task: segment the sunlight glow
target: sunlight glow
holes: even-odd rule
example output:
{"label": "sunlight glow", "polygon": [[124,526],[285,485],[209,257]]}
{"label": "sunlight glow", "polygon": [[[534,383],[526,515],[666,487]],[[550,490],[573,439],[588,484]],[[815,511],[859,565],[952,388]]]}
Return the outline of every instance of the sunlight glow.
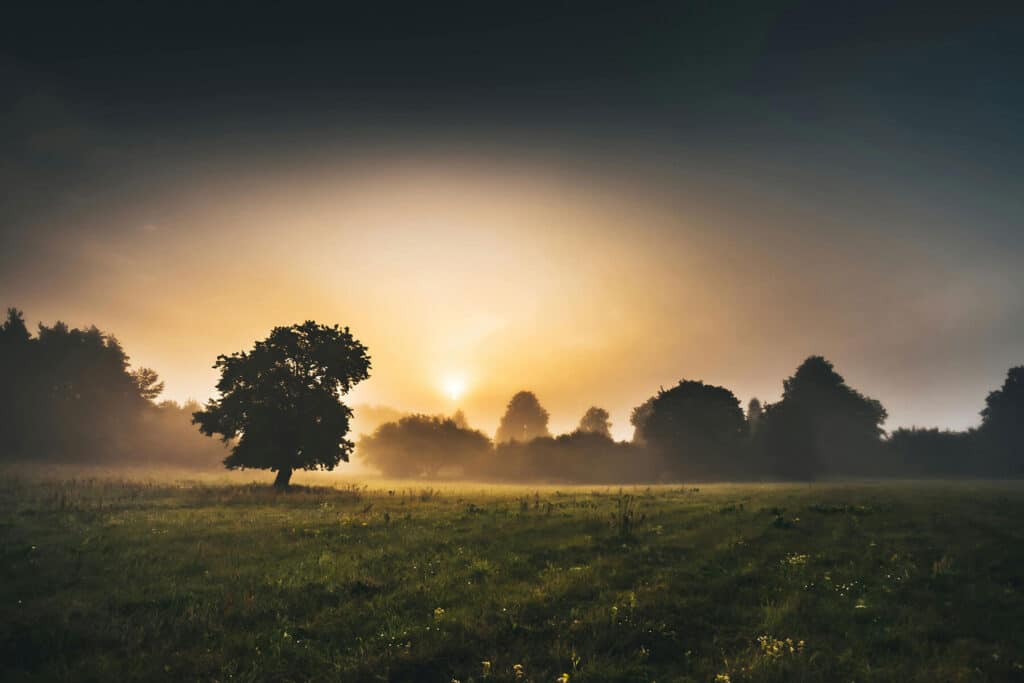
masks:
{"label": "sunlight glow", "polygon": [[450,375],[444,379],[443,384],[444,393],[453,401],[458,400],[465,393],[466,387],[465,379],[461,376],[455,375]]}

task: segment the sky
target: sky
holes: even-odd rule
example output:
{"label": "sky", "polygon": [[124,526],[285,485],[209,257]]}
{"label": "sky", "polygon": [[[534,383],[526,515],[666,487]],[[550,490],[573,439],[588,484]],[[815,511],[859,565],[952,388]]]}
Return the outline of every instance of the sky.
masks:
{"label": "sky", "polygon": [[950,10],[930,3],[569,3],[334,6],[334,14],[277,3],[215,8],[166,4],[13,8],[0,31],[0,303],[23,309],[29,322],[93,324],[118,336],[135,364],[154,367],[166,381],[166,398],[207,398],[213,393],[215,356],[248,348],[275,326],[309,320],[346,325],[371,349],[373,376],[350,396],[353,403],[432,413],[464,409],[471,423],[491,433],[512,393],[531,388],[551,413],[554,431],[569,431],[591,404],[609,409],[616,437],[629,438],[629,409],[685,377],[727,386],[741,399],[777,400],[782,382],[808,354],[826,355],[853,386],[885,404],[888,426],[969,427],[1010,366],[1024,364],[1024,187],[1023,13],[977,3]]}

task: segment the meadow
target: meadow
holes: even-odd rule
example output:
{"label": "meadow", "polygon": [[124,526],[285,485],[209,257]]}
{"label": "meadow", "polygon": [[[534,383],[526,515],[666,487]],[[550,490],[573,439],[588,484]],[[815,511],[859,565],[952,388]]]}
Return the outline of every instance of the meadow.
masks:
{"label": "meadow", "polygon": [[301,478],[291,493],[220,478],[136,477],[5,472],[0,488],[0,676],[1,680],[392,681],[480,682],[687,681],[1024,681],[1024,485],[1019,483],[931,482],[682,485],[649,487],[507,487]]}

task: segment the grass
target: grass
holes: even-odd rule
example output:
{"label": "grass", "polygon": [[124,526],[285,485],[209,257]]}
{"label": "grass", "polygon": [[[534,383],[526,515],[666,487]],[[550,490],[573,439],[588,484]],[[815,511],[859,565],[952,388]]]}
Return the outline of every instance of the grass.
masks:
{"label": "grass", "polygon": [[110,478],[17,477],[8,473],[0,487],[0,680],[407,681],[570,681],[1024,681],[1024,485],[1013,483],[892,483],[580,488],[336,484],[276,494],[267,487],[209,480],[180,483]]}

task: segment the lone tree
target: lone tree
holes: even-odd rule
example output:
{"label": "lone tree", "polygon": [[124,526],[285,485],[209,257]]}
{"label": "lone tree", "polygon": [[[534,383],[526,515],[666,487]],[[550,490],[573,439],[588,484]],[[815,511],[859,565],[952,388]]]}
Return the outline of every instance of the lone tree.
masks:
{"label": "lone tree", "polygon": [[611,435],[610,429],[611,425],[610,416],[608,411],[602,408],[594,406],[588,409],[583,416],[580,421],[577,431],[581,433],[595,434],[610,439]]}
{"label": "lone tree", "polygon": [[355,444],[345,438],[353,411],[339,399],[359,382],[369,377],[370,361],[366,348],[351,335],[348,328],[331,327],[307,321],[300,325],[274,328],[268,338],[255,344],[251,351],[219,356],[214,366],[222,374],[217,386],[221,396],[208,402],[205,409],[193,413],[193,421],[205,435],[220,434],[223,441],[237,440],[224,463],[228,469],[255,468],[277,471],[274,487],[287,488],[294,470],[332,469],[342,460],[347,462]]}
{"label": "lone tree", "polygon": [[541,406],[535,394],[529,391],[520,391],[513,396],[508,405],[506,412],[502,418],[496,433],[495,442],[500,443],[515,441],[530,441],[536,438],[551,436],[548,427],[549,413]]}

